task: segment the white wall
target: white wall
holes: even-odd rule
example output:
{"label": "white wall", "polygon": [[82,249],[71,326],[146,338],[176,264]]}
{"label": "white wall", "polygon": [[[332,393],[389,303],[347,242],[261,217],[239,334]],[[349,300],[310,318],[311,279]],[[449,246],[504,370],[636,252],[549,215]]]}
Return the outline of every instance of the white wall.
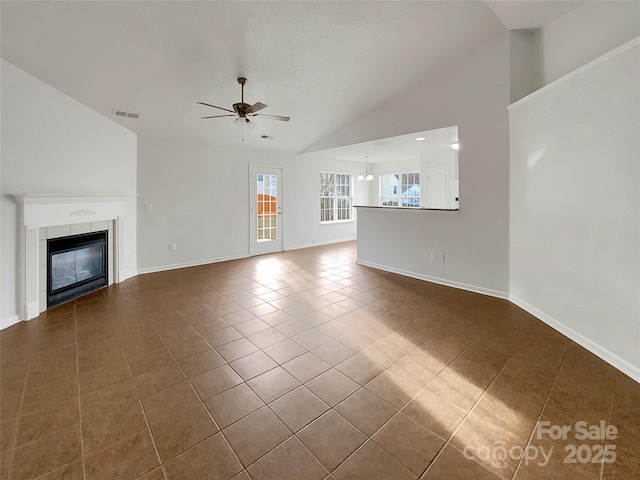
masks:
{"label": "white wall", "polygon": [[[357,174],[358,164],[324,159],[308,155],[299,156],[247,148],[242,145],[227,148],[140,136],[138,148],[138,209],[138,267],[141,272],[146,272],[247,256],[249,252],[249,164],[283,166],[283,237],[285,250],[356,238],[356,222],[326,225],[319,225],[319,177],[322,170]],[[366,193],[355,185],[356,203],[366,200]],[[177,243],[177,250],[169,252],[169,242]],[[146,210],[148,204],[152,205],[152,211]]]}
{"label": "white wall", "polygon": [[542,64],[543,84],[547,84],[567,74],[630,40],[640,35],[640,1],[588,1],[542,28],[538,34],[537,57]]}
{"label": "white wall", "polygon": [[[13,321],[18,313],[17,282],[18,250],[18,209],[10,194],[114,194],[136,194],[136,135],[7,62],[1,60],[1,106],[2,110],[1,143],[2,168],[1,189],[2,295],[1,318],[4,325]],[[125,224],[125,268],[128,275],[136,274],[136,215],[135,200],[127,205]]]}
{"label": "white wall", "polygon": [[510,40],[510,101],[512,103],[531,93],[544,85],[542,53],[540,50],[541,44],[540,40],[541,36],[541,29],[534,30],[512,30],[509,32]]}
{"label": "white wall", "polygon": [[[459,152],[460,212],[409,211],[368,209],[359,210],[358,241],[358,258],[360,262],[425,278],[432,279],[506,297],[508,289],[508,222],[509,160],[507,107],[509,103],[509,42],[506,32],[463,57],[453,59],[445,66],[402,94],[392,99],[310,148],[319,150],[415,132],[457,125],[461,147]],[[434,250],[445,253],[445,263],[431,262],[429,253]]]}
{"label": "white wall", "polygon": [[640,142],[640,40],[636,40],[633,47],[551,84],[510,107],[511,155],[510,236],[510,292],[513,300],[628,374],[640,381]]}

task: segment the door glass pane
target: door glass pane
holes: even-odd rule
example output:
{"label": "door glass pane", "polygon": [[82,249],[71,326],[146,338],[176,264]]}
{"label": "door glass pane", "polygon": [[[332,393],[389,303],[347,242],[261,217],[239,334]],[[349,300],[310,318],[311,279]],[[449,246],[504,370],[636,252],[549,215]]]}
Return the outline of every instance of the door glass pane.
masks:
{"label": "door glass pane", "polygon": [[260,242],[277,240],[277,175],[263,174],[256,174],[257,181],[256,185],[257,199],[257,241]]}

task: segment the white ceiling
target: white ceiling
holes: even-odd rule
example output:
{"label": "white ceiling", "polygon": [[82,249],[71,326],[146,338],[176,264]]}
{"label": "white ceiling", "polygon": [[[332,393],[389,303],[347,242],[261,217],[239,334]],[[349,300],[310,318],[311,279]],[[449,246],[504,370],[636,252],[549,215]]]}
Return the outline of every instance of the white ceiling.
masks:
{"label": "white ceiling", "polygon": [[[406,1],[330,1],[231,1],[83,1],[59,2],[1,1],[1,57],[138,134],[220,144],[238,143],[231,118],[200,120],[201,116],[216,114],[216,110],[195,104],[202,101],[228,108],[241,98],[237,76],[248,77],[244,99],[249,103],[260,101],[270,106],[262,113],[292,116],[288,123],[259,119],[258,127],[246,137],[246,145],[297,153],[419,81],[440,64],[504,30],[503,21],[511,24],[520,4],[540,3],[546,5],[535,7],[558,15],[558,2]],[[112,117],[113,108],[142,113],[139,120]],[[263,134],[274,136],[274,140],[257,139]],[[532,8],[520,9],[526,17]]]}
{"label": "white ceiling", "polygon": [[501,0],[496,1],[486,1],[487,5],[491,8],[497,17],[508,30],[524,29],[534,29],[539,28],[549,23],[572,10],[584,2],[582,1],[571,1],[567,0],[561,1],[533,0],[513,0],[509,1]]}

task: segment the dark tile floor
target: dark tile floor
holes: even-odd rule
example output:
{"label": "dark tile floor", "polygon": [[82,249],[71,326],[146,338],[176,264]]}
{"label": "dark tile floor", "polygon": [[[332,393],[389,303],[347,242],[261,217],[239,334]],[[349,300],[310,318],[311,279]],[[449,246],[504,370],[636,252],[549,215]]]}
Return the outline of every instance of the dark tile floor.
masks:
{"label": "dark tile floor", "polygon": [[[640,479],[640,385],[509,302],[362,267],[355,264],[355,242],[341,244],[140,276],[54,309],[29,322],[20,323],[1,332],[1,479],[276,479],[280,480],[367,479]],[[583,420],[588,425],[612,424],[618,429],[617,439],[575,439],[575,423]],[[548,434],[537,435],[537,421],[573,426],[566,439],[552,440]],[[597,462],[598,457],[611,458],[616,455],[615,463]]]}

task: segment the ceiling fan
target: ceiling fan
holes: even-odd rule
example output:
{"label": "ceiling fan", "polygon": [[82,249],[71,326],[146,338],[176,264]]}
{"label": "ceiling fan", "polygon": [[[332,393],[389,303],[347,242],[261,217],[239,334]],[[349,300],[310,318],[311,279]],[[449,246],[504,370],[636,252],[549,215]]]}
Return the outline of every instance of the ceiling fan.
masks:
{"label": "ceiling fan", "polygon": [[244,102],[244,86],[248,80],[243,77],[236,79],[241,86],[241,102],[232,105],[233,110],[213,105],[203,102],[196,102],[199,104],[225,111],[230,112],[230,114],[200,117],[203,119],[227,117],[237,116],[236,122],[243,121],[240,119],[245,119],[246,124],[250,122],[250,117],[254,117],[259,116],[281,121],[289,121],[290,117],[285,116],[261,114],[255,113],[267,107],[267,105],[260,102],[251,105]]}

